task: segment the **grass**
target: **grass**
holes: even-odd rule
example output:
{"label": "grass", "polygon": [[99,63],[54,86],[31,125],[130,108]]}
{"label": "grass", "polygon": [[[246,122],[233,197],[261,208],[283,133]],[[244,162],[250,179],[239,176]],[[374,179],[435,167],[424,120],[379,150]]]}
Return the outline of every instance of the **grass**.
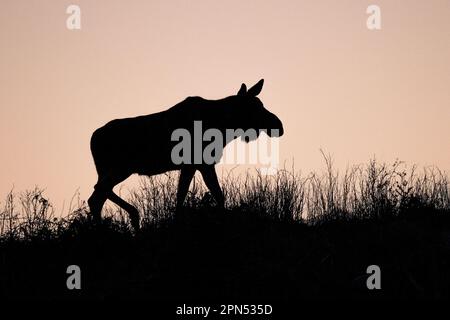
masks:
{"label": "grass", "polygon": [[[228,210],[240,212],[244,214],[281,221],[305,223],[310,225],[338,220],[369,220],[388,219],[403,216],[412,216],[424,212],[448,212],[450,208],[449,180],[445,173],[434,167],[424,168],[420,173],[415,166],[408,169],[404,163],[397,161],[390,165],[372,160],[367,164],[350,167],[342,175],[334,169],[331,158],[325,156],[326,170],[323,174],[312,173],[305,177],[293,170],[279,170],[278,174],[271,176],[262,175],[256,170],[254,175],[247,172],[244,176],[228,176],[221,180]],[[0,214],[0,238],[5,239],[30,239],[36,237],[56,237],[75,222],[87,219],[89,210],[85,202],[79,200],[73,209],[73,198],[67,216],[56,216],[52,204],[45,198],[43,189],[36,188],[16,195],[12,190],[7,196]],[[171,219],[175,208],[177,181],[177,173],[170,173],[164,175],[142,178],[139,187],[133,190],[128,200],[140,210],[143,228],[153,225],[157,225]],[[215,201],[199,180],[195,178],[185,203],[186,207],[191,210],[212,207]],[[106,207],[103,213],[107,220],[123,229],[127,229],[128,221],[126,212],[116,207]]]}
{"label": "grass", "polygon": [[[103,298],[199,299],[230,298],[247,299],[350,298],[386,298],[403,297],[426,298],[450,298],[450,209],[449,181],[446,173],[432,167],[419,170],[398,161],[390,165],[371,161],[365,165],[354,166],[341,173],[334,169],[331,158],[325,155],[326,169],[322,174],[313,173],[303,176],[293,170],[281,170],[275,176],[264,176],[259,173],[221,179],[226,199],[226,211],[215,209],[213,199],[198,180],[194,182],[186,200],[186,207],[181,217],[173,218],[177,180],[176,173],[142,179],[139,187],[132,191],[129,200],[141,211],[142,231],[136,235],[131,232],[126,213],[115,207],[108,207],[103,211],[104,220],[101,226],[92,224],[86,204],[80,200],[65,217],[55,216],[55,210],[39,188],[19,194],[11,193],[7,196],[0,214],[0,295],[11,298]],[[71,264],[79,264],[83,271],[83,290],[76,293],[65,288],[65,268]],[[379,292],[370,291],[365,287],[366,267],[372,264],[380,265],[383,275],[383,289]]]}

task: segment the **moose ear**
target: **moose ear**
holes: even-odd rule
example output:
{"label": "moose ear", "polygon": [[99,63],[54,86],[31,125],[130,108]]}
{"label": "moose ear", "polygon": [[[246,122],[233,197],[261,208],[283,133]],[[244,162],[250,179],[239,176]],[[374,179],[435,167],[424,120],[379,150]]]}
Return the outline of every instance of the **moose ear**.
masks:
{"label": "moose ear", "polygon": [[254,96],[256,97],[261,91],[264,83],[264,79],[261,79],[261,80],[248,90],[247,93],[249,95]]}
{"label": "moose ear", "polygon": [[238,95],[246,95],[247,93],[247,88],[245,84],[243,82],[237,94]]}

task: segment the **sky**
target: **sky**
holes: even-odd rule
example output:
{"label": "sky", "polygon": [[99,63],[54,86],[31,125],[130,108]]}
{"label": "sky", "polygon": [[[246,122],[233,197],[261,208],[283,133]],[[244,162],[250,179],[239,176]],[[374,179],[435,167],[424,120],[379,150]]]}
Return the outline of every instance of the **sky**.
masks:
{"label": "sky", "polygon": [[[148,114],[169,108],[188,96],[201,96],[208,99],[217,99],[237,93],[242,81],[251,86],[263,77],[266,82],[260,97],[266,107],[282,120],[286,134],[279,140],[281,164],[295,162],[295,168],[305,172],[324,169],[320,148],[332,156],[337,168],[366,162],[373,157],[390,163],[398,159],[421,166],[435,166],[450,172],[450,2],[446,0],[422,0],[372,1],[352,0],[334,1],[268,0],[264,1],[158,0],[70,0],[1,0],[0,12],[0,200],[10,190],[20,191],[40,185],[57,208],[65,207],[78,189],[82,199],[88,198],[96,181],[96,174],[89,148],[92,131],[113,119]],[[77,4],[81,10],[81,30],[69,30],[66,26],[67,6]],[[368,5],[377,4],[381,10],[381,30],[369,30],[366,25]],[[134,183],[126,180],[125,186]]]}

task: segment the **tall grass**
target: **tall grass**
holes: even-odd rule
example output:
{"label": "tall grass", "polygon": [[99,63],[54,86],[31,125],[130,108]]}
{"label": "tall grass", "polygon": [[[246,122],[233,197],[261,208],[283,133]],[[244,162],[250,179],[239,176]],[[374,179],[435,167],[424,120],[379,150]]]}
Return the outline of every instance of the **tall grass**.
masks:
{"label": "tall grass", "polygon": [[[434,167],[427,167],[419,171],[416,166],[408,167],[398,160],[391,164],[379,163],[373,159],[366,164],[349,167],[342,173],[336,170],[330,157],[324,155],[326,169],[320,173],[313,173],[303,176],[293,170],[280,169],[276,175],[266,176],[257,171],[238,176],[229,176],[222,178],[222,185],[226,199],[226,210],[259,217],[291,222],[298,222],[314,224],[334,220],[367,219],[387,219],[405,216],[427,215],[433,212],[450,213],[449,181],[447,174]],[[18,194],[11,191],[1,205],[0,218],[0,239],[17,238],[26,239],[55,237],[71,228],[88,223],[89,211],[84,201],[80,202],[67,216],[55,216],[53,207],[45,197],[41,189],[35,189]],[[128,200],[140,210],[143,226],[153,225],[171,219],[175,207],[178,173],[168,174],[141,179],[140,186],[132,191]],[[188,194],[185,205],[190,210],[206,209],[214,205],[214,200],[199,179],[195,179]],[[103,213],[107,221],[122,231],[128,229],[128,218],[126,213],[118,208],[108,206]]]}
{"label": "tall grass", "polygon": [[306,196],[307,210],[309,220],[326,220],[342,218],[362,218],[379,219],[399,216],[403,214],[416,214],[420,210],[425,211],[429,210],[446,211],[450,210],[449,183],[448,176],[436,167],[424,167],[420,173],[415,165],[409,168],[402,162],[396,161],[390,165],[372,160],[366,165],[358,165],[346,169],[342,176],[333,169],[332,158],[325,156],[327,170],[323,175],[311,174],[308,179],[308,192]]}

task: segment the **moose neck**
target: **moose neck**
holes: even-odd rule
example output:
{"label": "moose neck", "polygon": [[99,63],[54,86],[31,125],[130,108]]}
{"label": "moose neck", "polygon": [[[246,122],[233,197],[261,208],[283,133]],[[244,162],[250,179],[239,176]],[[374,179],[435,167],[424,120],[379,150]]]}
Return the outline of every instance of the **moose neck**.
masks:
{"label": "moose neck", "polygon": [[218,100],[212,101],[210,106],[208,106],[207,111],[203,119],[204,124],[203,126],[205,130],[212,128],[221,130],[225,134],[225,129],[235,129],[240,128],[240,123],[241,121],[239,112],[239,103],[235,96],[231,96]]}

